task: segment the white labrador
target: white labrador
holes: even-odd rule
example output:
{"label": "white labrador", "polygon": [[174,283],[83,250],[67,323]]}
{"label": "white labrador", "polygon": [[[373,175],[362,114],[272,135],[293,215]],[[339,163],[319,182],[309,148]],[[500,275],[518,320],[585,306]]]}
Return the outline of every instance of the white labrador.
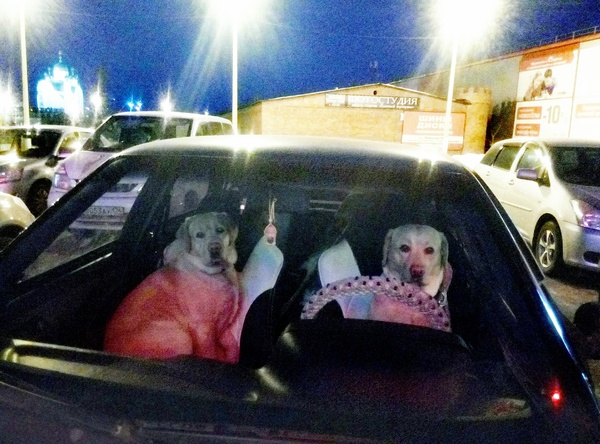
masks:
{"label": "white labrador", "polygon": [[401,281],[418,284],[425,292],[433,296],[437,294],[444,280],[446,271],[449,267],[448,260],[448,243],[444,234],[427,225],[410,224],[397,227],[388,231],[385,239],[383,251],[383,274],[388,277],[393,277]]}
{"label": "white labrador", "polygon": [[176,234],[176,239],[164,251],[164,262],[177,268],[190,270],[199,270],[211,275],[226,272],[231,272],[237,259],[237,254],[235,243],[239,230],[227,213],[209,212],[189,217],[183,222]]}

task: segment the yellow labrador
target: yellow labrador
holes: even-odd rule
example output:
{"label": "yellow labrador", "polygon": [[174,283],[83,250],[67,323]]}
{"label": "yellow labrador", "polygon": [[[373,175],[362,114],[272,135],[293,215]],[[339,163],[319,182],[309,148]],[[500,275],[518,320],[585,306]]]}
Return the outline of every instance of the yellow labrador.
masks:
{"label": "yellow labrador", "polygon": [[227,213],[209,212],[200,214],[187,218],[177,231],[175,240],[165,249],[164,256],[165,263],[180,269],[204,271],[204,273],[212,275],[233,270],[233,266],[237,260],[237,252],[235,248],[235,243],[239,230]]}
{"label": "yellow labrador", "polygon": [[238,230],[227,214],[214,212],[196,215],[186,219],[176,234],[176,239],[164,250],[166,266],[158,269],[138,285],[121,303],[107,327],[104,342],[104,349],[112,353],[162,359],[188,355],[234,363],[239,360],[239,341],[243,319],[240,315],[242,303],[236,282],[232,281],[236,274],[233,265],[238,257],[234,245]]}
{"label": "yellow labrador", "polygon": [[437,294],[444,280],[446,271],[448,267],[448,243],[444,234],[427,225],[413,225],[404,225],[388,231],[384,244],[383,253],[383,274],[388,277],[393,277],[401,281],[418,284],[425,292],[433,296]]}

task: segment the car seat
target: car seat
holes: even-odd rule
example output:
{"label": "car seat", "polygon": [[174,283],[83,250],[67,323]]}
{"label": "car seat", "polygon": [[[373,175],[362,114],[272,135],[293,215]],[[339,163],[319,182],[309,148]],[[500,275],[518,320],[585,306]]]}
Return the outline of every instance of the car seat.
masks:
{"label": "car seat", "polygon": [[[240,343],[240,364],[255,368],[260,367],[267,359],[280,332],[280,320],[281,306],[286,302],[287,292],[279,291],[277,284],[281,279],[284,264],[288,265],[289,241],[296,238],[299,230],[303,228],[301,221],[309,210],[309,198],[303,191],[285,187],[262,187],[247,190],[242,193],[243,207],[239,222],[238,251],[240,267],[243,267],[243,285],[248,292],[250,305],[245,316]],[[276,227],[277,233],[274,244],[267,244],[264,232],[270,221]],[[273,213],[269,215],[272,204]]]}

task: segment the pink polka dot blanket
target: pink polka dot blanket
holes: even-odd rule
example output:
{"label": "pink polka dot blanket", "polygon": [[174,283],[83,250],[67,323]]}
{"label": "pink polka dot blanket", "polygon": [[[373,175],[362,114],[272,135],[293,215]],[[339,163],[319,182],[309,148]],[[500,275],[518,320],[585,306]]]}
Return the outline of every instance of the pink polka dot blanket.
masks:
{"label": "pink polka dot blanket", "polygon": [[345,318],[366,319],[415,325],[446,331],[450,331],[450,318],[445,305],[445,295],[432,296],[423,291],[418,285],[406,282],[401,282],[392,277],[378,276],[356,276],[331,283],[314,293],[305,304],[301,315],[301,319],[313,319],[326,304],[332,301],[337,301],[341,308]]}

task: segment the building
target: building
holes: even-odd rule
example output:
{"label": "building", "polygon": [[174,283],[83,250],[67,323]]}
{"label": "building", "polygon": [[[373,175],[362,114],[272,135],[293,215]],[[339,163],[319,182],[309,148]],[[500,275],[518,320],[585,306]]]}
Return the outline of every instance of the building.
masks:
{"label": "building", "polygon": [[37,86],[37,106],[40,111],[52,111],[61,110],[68,116],[72,123],[79,122],[83,117],[84,105],[83,92],[78,80],[73,71],[62,60],[62,54],[59,52],[59,60],[45,73],[44,78],[38,81]]}
{"label": "building", "polygon": [[[415,143],[428,148],[439,149],[443,141],[446,103],[445,98],[402,87],[378,83],[260,101],[238,111],[239,133],[252,134],[282,134],[345,137],[374,140]],[[483,152],[487,123],[491,109],[491,93],[484,88],[464,88],[458,92],[452,108],[452,130],[450,136],[450,152]]]}
{"label": "building", "polygon": [[[494,141],[518,135],[529,135],[600,138],[600,84],[595,73],[600,72],[600,28],[593,28],[582,33],[575,33],[568,39],[486,60],[457,67],[452,114],[452,130],[449,153],[483,153]],[[441,147],[449,72],[441,71],[424,75],[406,78],[387,84],[372,84],[261,101],[239,111],[240,133],[271,134],[300,134],[347,137],[413,143],[429,147]]]}
{"label": "building", "polygon": [[[488,127],[487,146],[499,139],[520,135],[600,138],[600,82],[597,77],[600,70],[600,28],[591,28],[582,35],[575,33],[569,39],[510,54],[493,59],[457,67],[455,83],[458,91],[474,84],[490,90],[492,95],[492,113]],[[421,90],[431,94],[446,94],[448,86],[448,70],[404,79],[392,83],[396,86]]]}

